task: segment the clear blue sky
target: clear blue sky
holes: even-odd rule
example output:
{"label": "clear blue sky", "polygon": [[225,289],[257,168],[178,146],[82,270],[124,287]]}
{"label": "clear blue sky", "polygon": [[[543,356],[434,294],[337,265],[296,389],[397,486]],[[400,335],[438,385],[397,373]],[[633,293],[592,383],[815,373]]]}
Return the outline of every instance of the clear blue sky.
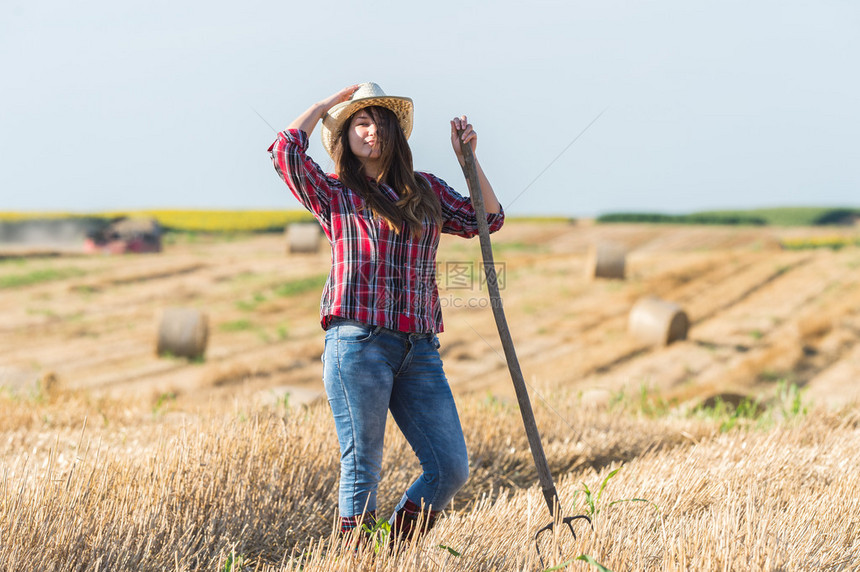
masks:
{"label": "clear blue sky", "polygon": [[[313,102],[349,84],[375,80],[389,93],[413,97],[417,111],[412,141],[416,169],[432,171],[466,194],[462,175],[450,149],[448,119],[466,112],[479,132],[478,155],[508,213],[583,215],[622,210],[685,211],[782,205],[860,205],[860,32],[860,3],[849,0],[592,1],[396,2],[129,1],[83,0],[78,2],[5,0],[0,30],[0,210],[54,209],[84,211],[136,207],[295,208],[299,206],[275,174],[265,150],[275,135],[251,108],[280,129]],[[605,114],[525,191],[526,186],[605,108]],[[315,131],[310,153],[325,167],[330,165]]]}

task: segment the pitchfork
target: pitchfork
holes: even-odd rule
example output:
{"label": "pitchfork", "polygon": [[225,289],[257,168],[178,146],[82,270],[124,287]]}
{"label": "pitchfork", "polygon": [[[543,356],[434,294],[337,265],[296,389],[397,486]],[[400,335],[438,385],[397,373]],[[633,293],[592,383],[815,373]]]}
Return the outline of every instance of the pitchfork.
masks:
{"label": "pitchfork", "polygon": [[553,531],[556,524],[561,523],[567,525],[575,540],[576,536],[572,523],[579,518],[591,523],[589,516],[581,515],[564,517],[550,470],[542,445],[522,372],[517,357],[502,305],[494,262],[484,204],[474,157],[470,144],[462,142],[462,130],[456,129],[464,159],[463,171],[467,181],[473,207],[476,215],[483,261],[493,313],[515,390],[525,429],[544,497],[552,520],[550,523],[540,528],[534,535],[535,547],[542,565],[545,567],[538,540],[542,533]]}

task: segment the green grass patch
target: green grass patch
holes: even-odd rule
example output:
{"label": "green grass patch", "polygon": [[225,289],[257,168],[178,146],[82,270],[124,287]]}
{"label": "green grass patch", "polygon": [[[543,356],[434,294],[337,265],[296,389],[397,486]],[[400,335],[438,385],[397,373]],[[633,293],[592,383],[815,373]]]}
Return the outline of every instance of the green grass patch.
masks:
{"label": "green grass patch", "polygon": [[253,296],[251,300],[241,300],[236,303],[236,307],[241,310],[246,311],[252,311],[256,310],[259,305],[266,301],[265,295],[257,291]]}
{"label": "green grass patch", "polygon": [[21,256],[10,256],[8,257],[0,257],[0,266],[13,266],[22,267],[28,265],[29,259],[25,257]]}
{"label": "green grass patch", "polygon": [[[612,572],[610,569],[604,566],[589,555],[585,554],[582,554],[574,560],[584,561],[594,567],[600,572]],[[564,562],[565,568],[568,563],[573,563],[573,560],[565,563]],[[564,569],[557,567],[548,570]]]}
{"label": "green grass patch", "polygon": [[171,403],[175,402],[177,395],[175,392],[166,392],[160,394],[152,408],[152,412],[153,416],[157,416],[162,413],[168,408]]}
{"label": "green grass patch", "polygon": [[720,432],[726,432],[737,427],[764,430],[768,429],[778,422],[789,422],[807,414],[808,410],[807,404],[803,398],[802,391],[796,383],[790,382],[786,379],[779,379],[777,383],[776,395],[766,402],[761,402],[757,399],[745,398],[736,404],[730,403],[718,397],[711,403],[697,407],[693,412],[694,416],[711,419],[718,422]]}
{"label": "green grass patch", "polygon": [[232,321],[223,323],[219,326],[220,330],[224,332],[235,332],[246,331],[254,329],[255,327],[253,323],[246,319],[240,319]]}
{"label": "green grass patch", "polygon": [[286,282],[274,289],[274,293],[281,297],[288,297],[304,293],[309,291],[322,289],[328,277],[328,273],[304,278],[297,279]]}
{"label": "green grass patch", "polygon": [[707,419],[716,423],[721,433],[736,429],[766,430],[778,422],[790,421],[805,415],[808,411],[808,405],[803,396],[801,388],[792,380],[791,376],[774,372],[768,372],[760,376],[761,381],[776,382],[775,394],[771,398],[764,400],[746,397],[740,399],[717,396],[707,400],[692,409],[686,409],[675,399],[668,400],[652,388],[642,384],[637,393],[627,393],[623,388],[619,391],[611,393],[608,404],[609,411],[615,413],[628,413],[652,419],[663,418],[680,414],[701,419]]}
{"label": "green grass patch", "polygon": [[719,423],[719,429],[721,433],[729,431],[744,422],[748,423],[760,419],[765,411],[765,408],[760,405],[757,401],[747,398],[743,399],[736,405],[726,401],[719,396],[707,405],[702,405],[696,408],[693,412],[694,416],[711,419]]}
{"label": "green grass patch", "polygon": [[29,286],[41,283],[66,279],[83,275],[85,272],[79,268],[70,267],[54,269],[52,268],[35,270],[20,274],[13,274],[0,276],[0,289],[5,289]]}

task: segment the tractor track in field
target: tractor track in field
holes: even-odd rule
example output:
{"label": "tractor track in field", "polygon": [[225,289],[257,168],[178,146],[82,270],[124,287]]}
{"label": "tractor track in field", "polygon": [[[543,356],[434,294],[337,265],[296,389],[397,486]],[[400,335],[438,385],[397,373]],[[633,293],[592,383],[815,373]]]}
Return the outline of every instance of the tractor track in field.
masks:
{"label": "tractor track in field", "polygon": [[787,274],[803,267],[813,261],[813,256],[809,256],[779,268],[773,272],[763,280],[757,283],[752,285],[732,299],[715,307],[705,314],[697,315],[695,320],[692,321],[692,325],[696,325],[705,321],[716,315],[742,303],[753,295]]}
{"label": "tractor track in field", "polygon": [[[618,307],[614,312],[604,312],[583,323],[566,321],[564,329],[571,333],[560,339],[550,336],[544,338],[543,343],[525,344],[525,351],[519,353],[526,372],[535,372],[537,378],[549,380],[556,379],[555,384],[605,385],[604,379],[617,386],[611,379],[623,372],[629,372],[619,385],[628,384],[638,378],[647,380],[659,375],[667,388],[677,385],[690,378],[690,371],[667,365],[665,356],[674,352],[689,353],[676,347],[663,349],[646,347],[629,338],[614,340],[608,345],[599,339],[602,331],[623,331],[630,305],[636,296],[629,291],[628,307]],[[782,261],[775,270],[767,268],[775,264],[769,256],[756,253],[735,260],[723,270],[716,270],[712,263],[700,267],[704,272],[693,272],[683,266],[673,271],[668,280],[658,272],[647,279],[654,285],[643,288],[692,308],[689,312],[693,320],[692,339],[686,343],[711,352],[720,342],[696,340],[699,327],[743,307],[756,296],[775,289],[777,297],[786,298],[779,290],[789,277],[812,274],[810,265],[816,257],[808,254],[788,254],[789,261]],[[720,370],[719,362],[732,356],[757,350],[763,345],[750,339],[750,343],[723,343],[721,352],[705,360],[711,370]],[[487,366],[480,380],[471,384],[475,390],[481,391],[498,384],[500,378],[506,378],[504,363],[491,362],[493,355],[487,352]],[[789,314],[800,310],[819,298],[826,285],[816,291],[806,294],[790,305]],[[561,377],[552,370],[554,361],[562,361],[564,373]],[[815,369],[804,368],[813,376],[832,365],[826,362]],[[725,297],[706,295],[713,290],[727,290]],[[569,359],[576,351],[587,357]],[[563,320],[557,319],[552,322],[558,330]],[[637,370],[648,372],[644,377],[636,374]],[[600,311],[600,304],[592,304],[596,311]],[[835,281],[848,278],[844,275]]]}
{"label": "tractor track in field", "polygon": [[[563,326],[569,333],[563,337],[530,347],[517,353],[521,360],[537,360],[565,353],[571,346],[571,342],[582,340],[597,342],[589,339],[589,335],[598,337],[608,328],[619,330],[625,329],[630,308],[635,300],[646,292],[652,292],[668,300],[676,301],[682,304],[689,299],[700,295],[701,287],[695,287],[696,292],[686,293],[692,286],[704,282],[711,288],[719,288],[721,284],[735,282],[746,272],[752,270],[760,275],[760,257],[756,255],[755,259],[739,260],[734,258],[734,264],[720,265],[695,261],[688,267],[676,268],[665,274],[657,273],[643,280],[643,284],[634,286],[635,290],[616,297],[614,309],[602,312],[604,305],[590,301],[584,302],[595,308],[582,322],[568,321]],[[615,344],[615,349],[601,352],[601,360],[584,360],[576,374],[582,378],[608,373],[615,368],[648,354],[651,350],[631,338]],[[753,293],[779,277],[767,273],[730,301],[721,304],[723,310],[740,303]],[[485,351],[483,356],[487,365],[487,373],[496,374],[505,365],[491,358],[501,350],[491,346],[492,351]],[[561,320],[554,320],[554,329],[562,329]],[[498,345],[492,333],[486,333],[484,339],[491,339]]]}

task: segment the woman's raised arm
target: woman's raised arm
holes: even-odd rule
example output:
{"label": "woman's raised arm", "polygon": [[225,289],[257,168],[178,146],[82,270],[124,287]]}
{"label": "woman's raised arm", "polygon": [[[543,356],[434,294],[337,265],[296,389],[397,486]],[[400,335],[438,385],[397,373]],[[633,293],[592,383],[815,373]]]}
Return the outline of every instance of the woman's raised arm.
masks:
{"label": "woman's raised arm", "polygon": [[309,136],[318,122],[334,105],[349,100],[353,93],[358,89],[358,85],[354,85],[343,89],[321,101],[311,106],[302,114],[290,123],[287,129],[296,129],[305,131]]}

